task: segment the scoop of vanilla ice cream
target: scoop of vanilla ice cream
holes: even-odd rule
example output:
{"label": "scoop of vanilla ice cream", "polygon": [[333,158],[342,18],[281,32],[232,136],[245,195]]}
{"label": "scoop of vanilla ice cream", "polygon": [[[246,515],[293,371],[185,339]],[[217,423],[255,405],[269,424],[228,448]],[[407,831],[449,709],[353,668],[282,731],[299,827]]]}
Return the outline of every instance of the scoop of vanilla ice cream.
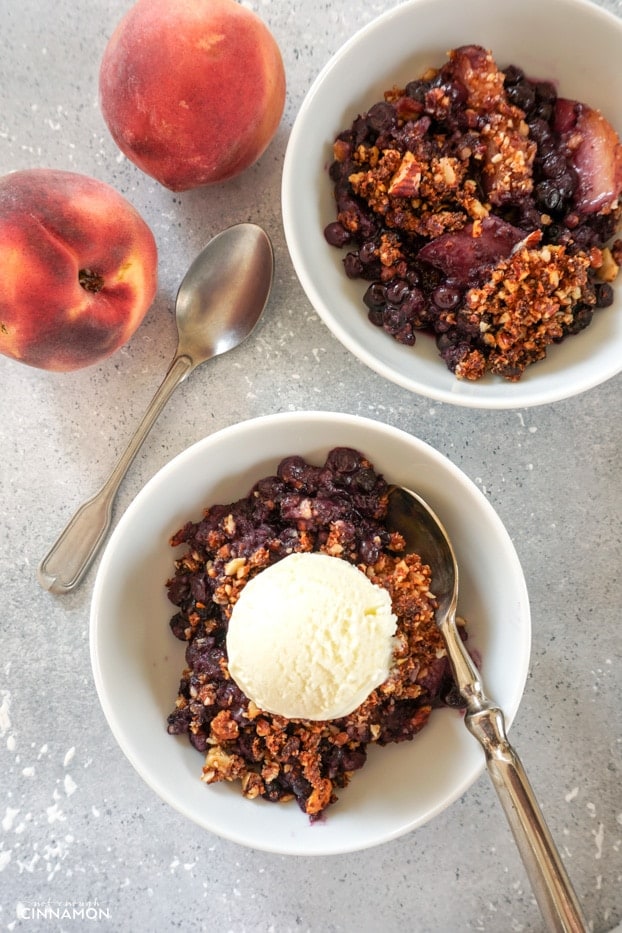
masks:
{"label": "scoop of vanilla ice cream", "polygon": [[353,711],[389,675],[397,620],[393,612],[389,593],[382,587],[372,584],[362,571],[345,560],[318,553],[294,553],[265,569],[246,584],[232,612],[227,637],[229,672],[240,688],[261,709],[289,718],[319,720],[339,718]]}

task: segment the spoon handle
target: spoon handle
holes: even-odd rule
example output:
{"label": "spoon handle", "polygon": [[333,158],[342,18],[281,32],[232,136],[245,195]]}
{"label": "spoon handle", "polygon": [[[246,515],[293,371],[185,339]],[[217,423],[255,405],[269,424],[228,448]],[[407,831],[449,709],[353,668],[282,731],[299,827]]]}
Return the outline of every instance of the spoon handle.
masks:
{"label": "spoon handle", "polygon": [[465,724],[482,746],[485,752],[487,768],[513,834],[540,910],[549,930],[555,933],[584,933],[588,929],[577,898],[520,760],[507,738],[503,712],[487,699],[478,672],[457,631],[454,614],[450,613],[441,625],[456,683],[467,705]]}
{"label": "spoon handle", "polygon": [[37,575],[38,581],[43,588],[57,594],[68,593],[80,583],[102,544],[111,522],[112,505],[120,484],[153,425],[175,389],[194,368],[194,363],[188,355],[176,354],[164,378],[136,431],[108,478],[98,492],[79,507],[39,565]]}
{"label": "spoon handle", "polygon": [[487,768],[513,834],[540,910],[549,930],[559,933],[585,933],[588,928],[571,884],[519,757],[507,740],[503,713],[499,708],[490,707],[467,713],[465,719],[467,727],[482,745],[486,754]]}

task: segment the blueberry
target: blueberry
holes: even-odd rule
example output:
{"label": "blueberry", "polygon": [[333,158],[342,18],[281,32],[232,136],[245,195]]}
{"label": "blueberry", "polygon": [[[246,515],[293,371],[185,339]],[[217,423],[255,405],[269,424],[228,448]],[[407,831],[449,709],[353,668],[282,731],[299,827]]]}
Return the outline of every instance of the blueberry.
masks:
{"label": "blueberry", "polygon": [[380,102],[371,107],[367,114],[366,121],[368,126],[376,133],[387,132],[396,125],[396,115],[395,108],[390,104],[386,102]]}
{"label": "blueberry", "polygon": [[595,286],[596,298],[596,307],[601,308],[609,307],[613,303],[614,295],[613,289],[609,283],[600,283]]}
{"label": "blueberry", "polygon": [[572,170],[568,169],[559,177],[556,179],[555,183],[559,191],[560,195],[563,199],[570,199],[575,192],[577,184],[577,180]]}
{"label": "blueberry", "polygon": [[425,297],[423,291],[417,287],[411,287],[409,292],[403,299],[401,303],[401,307],[404,313],[409,317],[421,315],[425,311],[426,305]]}
{"label": "blueberry", "polygon": [[444,86],[444,90],[450,101],[453,106],[463,106],[466,102],[468,98],[468,93],[464,85],[456,79]]}
{"label": "blueberry", "polygon": [[376,243],[372,240],[366,240],[361,246],[359,250],[359,257],[362,263],[366,265],[376,260],[378,255],[378,251]]}
{"label": "blueberry", "polygon": [[331,180],[338,184],[342,184],[346,183],[349,176],[354,170],[354,163],[351,158],[347,158],[342,161],[338,161],[336,160],[331,163],[329,170],[329,176]]}
{"label": "blueberry", "polygon": [[536,104],[531,112],[532,115],[541,119],[547,122],[551,120],[553,113],[553,104],[548,102],[543,101]]}
{"label": "blueberry", "polygon": [[375,236],[378,231],[378,223],[372,214],[359,210],[358,213],[358,231],[361,237],[367,240]]}
{"label": "blueberry", "polygon": [[506,88],[517,84],[524,79],[524,73],[522,69],[514,65],[510,65],[503,71],[505,78],[505,84]]}
{"label": "blueberry", "polygon": [[399,332],[407,321],[407,318],[401,308],[391,305],[387,305],[384,314],[383,327],[386,332],[394,336]]}
{"label": "blueberry", "polygon": [[566,171],[566,160],[563,154],[558,151],[552,151],[542,162],[541,168],[543,175],[547,178],[556,178],[561,175]]}
{"label": "blueberry", "polygon": [[437,307],[448,310],[456,307],[461,302],[461,293],[459,289],[455,287],[445,284],[441,284],[432,292],[432,300]]}
{"label": "blueberry", "polygon": [[356,279],[360,277],[363,271],[363,265],[359,257],[357,252],[349,252],[346,256],[343,261],[345,272],[348,278]]}
{"label": "blueberry", "polygon": [[389,303],[395,305],[399,305],[402,301],[409,293],[410,291],[408,283],[402,279],[396,279],[386,286],[386,298]]}
{"label": "blueberry", "polygon": [[356,216],[360,215],[360,208],[358,202],[352,197],[349,187],[337,197],[337,212]]}
{"label": "blueberry", "polygon": [[506,90],[508,98],[513,105],[527,112],[533,107],[536,99],[535,91],[532,85],[525,80],[509,86]]}
{"label": "blueberry", "polygon": [[297,489],[303,486],[306,473],[307,464],[302,457],[295,455],[283,459],[279,465],[278,470],[278,477],[287,485]]}
{"label": "blueberry", "polygon": [[582,305],[574,309],[573,320],[572,324],[568,327],[567,332],[569,334],[575,334],[586,328],[591,322],[593,315],[591,307]]}
{"label": "blueberry", "polygon": [[326,468],[341,474],[347,474],[352,473],[360,467],[361,457],[358,451],[352,448],[344,447],[338,447],[332,449],[329,453],[326,460]]}
{"label": "blueberry", "polygon": [[382,310],[374,309],[370,309],[368,312],[368,319],[374,326],[381,327],[383,323],[383,319],[384,315]]}
{"label": "blueberry", "polygon": [[324,233],[325,238],[330,245],[337,247],[342,247],[350,242],[352,238],[351,233],[338,222],[333,222],[326,226]]}
{"label": "blueberry", "polygon": [[554,211],[562,207],[563,199],[559,189],[552,181],[548,180],[540,183],[536,186],[536,197],[539,203],[548,211]]}
{"label": "blueberry", "polygon": [[422,80],[416,80],[408,83],[405,89],[406,96],[422,104],[425,103],[425,98],[428,88],[428,84]]}
{"label": "blueberry", "polygon": [[367,308],[371,311],[378,311],[384,309],[386,302],[386,288],[379,282],[374,282],[369,287],[363,296],[363,300]]}
{"label": "blueberry", "polygon": [[548,81],[538,81],[534,86],[536,97],[539,102],[544,102],[550,104],[554,103],[557,98],[557,92],[553,83]]}

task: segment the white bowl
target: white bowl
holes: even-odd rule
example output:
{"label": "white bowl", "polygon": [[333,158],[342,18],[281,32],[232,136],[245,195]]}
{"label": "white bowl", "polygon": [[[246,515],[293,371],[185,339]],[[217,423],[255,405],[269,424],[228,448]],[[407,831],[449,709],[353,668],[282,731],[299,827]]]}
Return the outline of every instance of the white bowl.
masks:
{"label": "white bowl", "polygon": [[446,458],[409,434],[371,420],[343,414],[309,412],[271,415],[229,427],[193,445],[165,466],[142,490],[124,514],[109,541],[96,578],[91,611],[91,658],[98,695],[114,736],[136,770],[157,794],[186,816],[213,833],[250,847],[286,854],[321,855],[362,849],[395,838],[421,825],[462,795],[482,771],[484,760],[479,744],[467,731],[458,712],[448,709],[435,711],[425,729],[412,742],[370,750],[367,763],[328,810],[325,820],[312,825],[296,804],[276,804],[243,798],[237,785],[204,785],[200,779],[203,756],[189,745],[186,737],[169,736],[165,719],[174,706],[184,661],[184,645],[171,634],[168,623],[175,610],[166,597],[165,582],[173,573],[174,550],[167,544],[170,536],[188,520],[201,518],[204,506],[245,496],[255,481],[274,472],[282,457],[298,453],[319,464],[333,446],[352,446],[364,452],[388,480],[411,487],[423,495],[444,521],[456,548],[461,574],[460,612],[469,619],[470,644],[481,653],[484,682],[511,722],[518,706],[527,674],[530,649],[530,615],[524,578],[514,548],[498,516],[480,491]]}
{"label": "white bowl", "polygon": [[622,21],[589,2],[578,0],[523,0],[519,3],[479,0],[456,4],[455,0],[409,0],[376,19],[347,42],[320,73],[305,98],[295,122],[287,148],[282,181],[282,207],[285,233],[294,268],[312,305],[336,337],[363,362],[384,377],[412,391],[437,400],[470,407],[508,409],[552,402],[588,390],[622,371],[622,288],[618,287],[613,307],[597,312],[587,330],[550,349],[548,358],[529,367],[517,384],[490,375],[475,383],[457,380],[438,356],[434,340],[421,337],[414,348],[404,347],[368,321],[362,298],[367,283],[347,280],[342,267],[344,252],[325,243],[323,228],[335,218],[332,184],[327,174],[334,137],[381,97],[385,90],[418,77],[429,67],[444,64],[448,50],[468,43],[489,47],[501,68],[511,63],[522,67],[529,76],[556,81],[560,95],[580,100],[599,109],[622,135]]}

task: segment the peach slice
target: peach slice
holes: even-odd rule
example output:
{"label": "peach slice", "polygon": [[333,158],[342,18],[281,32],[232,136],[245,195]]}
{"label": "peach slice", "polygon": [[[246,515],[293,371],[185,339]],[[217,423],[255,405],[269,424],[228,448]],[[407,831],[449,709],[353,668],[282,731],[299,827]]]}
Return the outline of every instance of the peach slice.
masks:
{"label": "peach slice", "polygon": [[578,184],[574,200],[576,209],[585,214],[596,213],[604,209],[614,209],[622,191],[622,145],[614,129],[601,113],[584,104],[561,98],[555,104],[554,127],[567,147],[578,179]]}

